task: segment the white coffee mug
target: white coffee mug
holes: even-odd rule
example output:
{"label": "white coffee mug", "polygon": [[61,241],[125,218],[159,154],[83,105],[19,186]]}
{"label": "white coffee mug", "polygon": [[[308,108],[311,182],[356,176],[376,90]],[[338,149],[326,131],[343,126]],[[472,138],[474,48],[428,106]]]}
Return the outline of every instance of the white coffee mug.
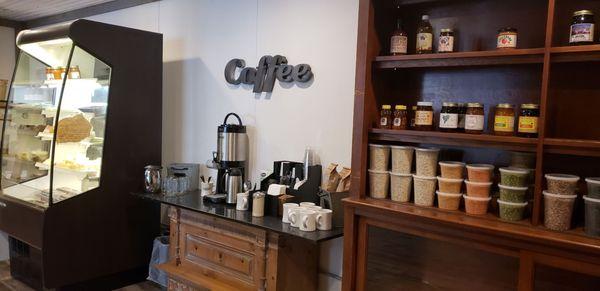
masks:
{"label": "white coffee mug", "polygon": [[306,210],[308,210],[307,209],[301,206],[297,207],[294,207],[289,210],[288,211],[289,215],[288,219],[291,227],[296,227],[297,229],[300,225],[300,212]]}
{"label": "white coffee mug", "polygon": [[303,207],[311,206],[315,206],[315,203],[311,202],[302,202],[298,204]]}
{"label": "white coffee mug", "polygon": [[320,206],[312,205],[310,206],[304,206],[308,209],[315,211],[321,210],[323,208]]}
{"label": "white coffee mug", "polygon": [[249,193],[247,192],[243,192],[241,193],[237,193],[236,208],[238,210],[247,211],[249,208]]}
{"label": "white coffee mug", "polygon": [[299,226],[300,230],[309,232],[317,230],[316,229],[316,222],[317,212],[316,212],[312,210],[304,210],[300,212],[300,220],[301,222]]}
{"label": "white coffee mug", "polygon": [[282,222],[285,223],[290,223],[289,218],[289,211],[293,208],[299,207],[299,204],[295,203],[285,203],[283,204],[282,215]]}
{"label": "white coffee mug", "polygon": [[316,219],[317,229],[322,230],[331,230],[332,228],[332,219],[333,211],[329,209],[322,209],[317,211],[316,210],[317,214]]}

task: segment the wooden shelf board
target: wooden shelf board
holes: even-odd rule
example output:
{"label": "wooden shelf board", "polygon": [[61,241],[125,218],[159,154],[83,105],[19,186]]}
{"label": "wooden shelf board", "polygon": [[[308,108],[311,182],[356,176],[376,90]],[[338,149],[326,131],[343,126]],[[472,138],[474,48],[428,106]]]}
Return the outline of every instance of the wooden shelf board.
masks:
{"label": "wooden shelf board", "polygon": [[441,145],[461,146],[472,147],[493,147],[503,149],[526,151],[535,151],[539,140],[536,138],[509,137],[503,136],[498,136],[486,134],[479,134],[453,133],[433,131],[399,130],[377,129],[371,129],[369,135],[370,140],[375,141],[390,141],[414,143],[423,143]]}
{"label": "wooden shelf board", "polygon": [[596,140],[569,139],[561,138],[544,138],[544,151],[548,153],[564,154],[584,156],[600,156],[600,141]]}
{"label": "wooden shelf board", "polygon": [[551,58],[551,62],[575,62],[596,61],[600,61],[600,44],[593,45],[569,46],[554,47],[550,48]]}
{"label": "wooden shelf board", "polygon": [[543,63],[544,52],[544,48],[533,48],[529,49],[494,50],[492,51],[478,51],[447,53],[420,54],[393,56],[377,56],[374,62],[375,67],[380,69],[403,68],[432,67],[467,66],[501,65]]}
{"label": "wooden shelf board", "polygon": [[347,204],[359,208],[372,209],[380,211],[385,211],[391,214],[401,214],[413,216],[419,218],[429,219],[438,222],[454,224],[458,226],[490,231],[499,235],[514,235],[528,240],[539,241],[546,241],[563,245],[567,245],[577,248],[585,248],[600,254],[600,239],[588,236],[584,234],[581,228],[576,229],[563,232],[554,231],[547,229],[542,226],[532,226],[528,219],[518,222],[509,222],[500,220],[498,217],[490,213],[481,216],[469,215],[461,211],[448,211],[433,207],[423,207],[417,206],[411,203],[400,203],[385,199],[378,199],[370,198],[360,199],[348,198],[343,201]]}

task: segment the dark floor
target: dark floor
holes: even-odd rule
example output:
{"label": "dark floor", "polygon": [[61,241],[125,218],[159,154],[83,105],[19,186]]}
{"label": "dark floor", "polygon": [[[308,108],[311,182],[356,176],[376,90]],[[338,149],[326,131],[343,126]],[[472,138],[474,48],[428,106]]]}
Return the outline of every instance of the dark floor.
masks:
{"label": "dark floor", "polygon": [[[0,264],[0,291],[33,291],[33,290],[19,281],[13,279],[10,275],[10,269],[8,261],[2,261]],[[152,282],[147,281],[145,282],[128,286],[117,290],[119,291],[155,291],[164,290],[160,286]]]}

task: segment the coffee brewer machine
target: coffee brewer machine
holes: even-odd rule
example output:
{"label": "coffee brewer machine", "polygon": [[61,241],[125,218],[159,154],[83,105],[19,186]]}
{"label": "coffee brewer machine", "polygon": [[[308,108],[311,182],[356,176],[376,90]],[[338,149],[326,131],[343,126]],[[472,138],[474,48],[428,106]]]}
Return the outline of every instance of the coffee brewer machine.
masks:
{"label": "coffee brewer machine", "polygon": [[[225,202],[229,204],[236,204],[237,193],[243,192],[243,182],[246,178],[246,170],[248,166],[248,158],[249,152],[248,148],[249,142],[246,130],[246,126],[244,126],[240,117],[234,113],[228,113],[225,118],[222,125],[218,126],[217,151],[213,153],[213,159],[210,168],[217,169],[216,194],[225,194]],[[237,120],[239,124],[229,124],[227,123],[230,116],[234,116]]]}

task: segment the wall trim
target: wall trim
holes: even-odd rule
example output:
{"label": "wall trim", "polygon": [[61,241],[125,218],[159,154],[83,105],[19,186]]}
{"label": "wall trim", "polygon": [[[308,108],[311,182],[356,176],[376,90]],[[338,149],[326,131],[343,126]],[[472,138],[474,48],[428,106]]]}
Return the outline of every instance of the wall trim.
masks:
{"label": "wall trim", "polygon": [[18,21],[11,20],[2,18],[0,18],[0,26],[6,27],[10,27],[16,29],[14,30],[19,30],[23,27],[23,23]]}

